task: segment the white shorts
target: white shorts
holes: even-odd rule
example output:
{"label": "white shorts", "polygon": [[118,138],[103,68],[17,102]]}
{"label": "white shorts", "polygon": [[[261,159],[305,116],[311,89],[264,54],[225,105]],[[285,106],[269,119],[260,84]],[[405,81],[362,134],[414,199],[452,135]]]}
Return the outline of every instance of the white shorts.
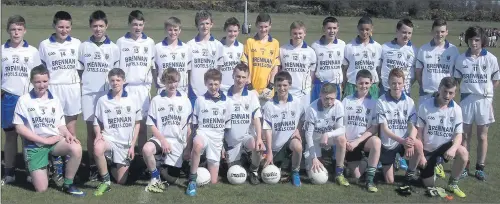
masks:
{"label": "white shorts", "polygon": [[125,145],[110,141],[110,140],[105,139],[106,145],[106,149],[105,156],[108,157],[112,158],[112,162],[116,164],[121,164],[126,166],[130,166],[130,161],[128,158],[128,151],[131,146],[129,145]]}
{"label": "white shorts", "polygon": [[104,92],[98,92],[81,95],[83,96],[81,98],[82,116],[85,121],[94,121],[94,115],[96,107],[97,102],[100,97],[106,95],[107,93],[107,91],[102,91]]}
{"label": "white shorts", "polygon": [[152,138],[148,141],[155,143],[156,148],[157,148],[156,152],[155,157],[157,161],[160,160],[163,164],[180,168],[182,167],[183,159],[183,152],[186,145],[185,143],[181,143],[178,139],[172,138],[166,138],[168,143],[170,144],[170,149],[172,151],[168,154],[162,154],[161,150],[158,151],[158,148],[162,149],[161,142],[156,138]]}
{"label": "white shorts", "polygon": [[478,125],[487,125],[495,122],[493,109],[492,102],[493,99],[478,95],[471,94],[461,100],[460,105],[462,109],[463,119],[464,124],[473,124],[474,122]]}
{"label": "white shorts", "polygon": [[[303,154],[305,162],[306,168],[306,170],[310,170],[312,166],[312,162],[313,158],[314,158],[312,154],[314,153],[316,154],[316,158],[321,158],[322,156],[322,148],[320,145],[320,141],[315,139],[314,144],[311,148],[306,147],[308,146],[306,144],[305,150]],[[334,143],[333,138],[334,140],[334,137],[330,137],[328,141],[328,146],[330,146],[331,147]]]}
{"label": "white shorts", "polygon": [[49,89],[52,94],[59,100],[63,109],[63,112],[65,116],[74,116],[79,114],[82,112],[81,103],[81,93],[80,84],[49,84]]}
{"label": "white shorts", "polygon": [[219,165],[220,160],[221,156],[221,152],[223,147],[223,141],[215,141],[208,137],[204,135],[197,134],[195,137],[199,137],[202,141],[203,144],[202,153],[205,153],[208,162],[212,164]]}
{"label": "white shorts", "polygon": [[147,84],[134,85],[128,84],[129,85],[125,86],[125,92],[126,90],[129,94],[133,94],[135,99],[135,103],[142,109],[142,116],[143,118],[147,116],[151,98],[150,95],[150,90],[151,86]]}
{"label": "white shorts", "polygon": [[239,161],[241,158],[241,154],[244,153],[251,151],[249,150],[250,148],[246,145],[248,144],[250,140],[255,140],[255,138],[253,136],[249,135],[245,137],[244,138],[244,139],[239,143],[233,146],[229,147],[227,145],[225,146],[226,156],[226,160],[230,163],[237,161]]}

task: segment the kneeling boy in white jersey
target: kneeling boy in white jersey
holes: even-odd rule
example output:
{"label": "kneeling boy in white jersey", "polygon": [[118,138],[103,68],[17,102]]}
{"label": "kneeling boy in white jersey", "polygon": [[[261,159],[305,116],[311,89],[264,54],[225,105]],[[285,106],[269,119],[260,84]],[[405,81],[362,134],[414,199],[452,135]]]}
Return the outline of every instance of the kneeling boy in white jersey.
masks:
{"label": "kneeling boy in white jersey", "polygon": [[405,81],[405,74],[400,68],[395,68],[390,71],[389,76],[389,85],[390,89],[378,99],[377,108],[378,122],[380,126],[380,134],[382,145],[380,161],[383,166],[383,170],[386,183],[390,184],[394,183],[394,176],[393,165],[395,162],[396,154],[404,155],[407,159],[411,159],[409,167],[406,173],[406,177],[407,181],[413,178],[420,152],[422,147],[422,143],[416,139],[417,132],[414,126],[416,122],[416,116],[414,103],[412,99],[404,93]]}
{"label": "kneeling boy in white jersey", "polygon": [[[357,73],[356,80],[357,91],[352,95],[347,96],[342,100],[345,110],[345,115],[344,122],[346,131],[347,145],[347,150],[345,159],[348,163],[348,166],[353,173],[355,178],[360,178],[362,172],[363,172],[366,180],[366,187],[369,192],[377,192],[378,190],[373,181],[376,171],[376,167],[379,160],[381,148],[381,143],[379,137],[373,135],[378,132],[378,125],[376,122],[376,111],[375,113],[376,102],[369,93],[369,89],[373,82],[371,72],[367,70],[361,70]],[[366,155],[366,153],[369,153],[366,164],[365,162],[361,162]]]}
{"label": "kneeling boy in white jersey", "polygon": [[49,70],[42,65],[33,68],[30,73],[30,81],[34,88],[27,94],[20,97],[15,108],[15,115],[13,120],[17,133],[25,139],[24,149],[25,155],[25,159],[34,187],[37,192],[42,192],[46,191],[48,187],[47,168],[49,161],[49,155],[60,156],[70,156],[66,164],[66,168],[62,190],[67,193],[76,197],[82,197],[86,194],[73,185],[73,180],[80,164],[82,153],[80,142],[68,130],[65,123],[63,109],[59,101],[48,89],[49,79]]}
{"label": "kneeling boy in white jersey", "polygon": [[150,105],[149,114],[146,125],[150,126],[153,137],[144,146],[142,152],[143,152],[144,160],[151,175],[151,180],[145,190],[149,192],[162,192],[166,189],[164,185],[160,180],[160,172],[157,168],[155,156],[160,156],[162,165],[166,171],[165,178],[169,184],[175,184],[180,175],[183,159],[189,159],[190,152],[184,150],[190,140],[190,120],[192,109],[186,92],[182,92],[178,89],[181,82],[181,76],[180,72],[173,68],[168,68],[162,72],[161,82],[165,87],[160,94],[154,97]]}
{"label": "kneeling boy in white jersey", "polygon": [[465,168],[468,158],[468,152],[465,147],[461,145],[463,129],[462,111],[460,106],[453,101],[457,88],[457,83],[452,77],[446,77],[441,80],[437,95],[425,101],[419,106],[418,113],[418,121],[416,125],[418,130],[417,138],[421,140],[423,144],[424,157],[420,163],[424,165],[420,175],[426,187],[435,187],[434,169],[437,164],[437,158],[442,157],[447,161],[455,159],[452,168],[447,190],[452,192],[461,198],[466,196],[459,188],[457,184],[460,177],[461,173]]}
{"label": "kneeling boy in white jersey", "polygon": [[201,154],[205,152],[208,162],[208,168],[211,178],[211,183],[214,184],[218,182],[218,176],[221,154],[223,145],[224,133],[227,129],[231,128],[231,103],[223,92],[219,90],[222,77],[222,73],[217,69],[209,69],[204,75],[204,79],[207,91],[204,95],[197,98],[195,102],[193,114],[193,127],[195,135],[192,144],[189,143],[186,151],[191,152],[191,164],[188,187],[185,193],[189,196],[195,196],[197,192],[197,187],[196,183],[197,175],[197,170],[200,162]]}
{"label": "kneeling boy in white jersey", "polygon": [[246,84],[247,84],[249,77],[249,69],[246,64],[240,63],[235,67],[233,72],[234,84],[228,90],[227,96],[231,99],[231,103],[233,110],[231,120],[231,129],[225,133],[225,143],[226,159],[230,166],[233,165],[239,161],[242,153],[247,152],[251,154],[250,178],[250,182],[255,185],[260,183],[257,172],[261,161],[261,153],[265,147],[261,135],[261,120],[262,116],[258,97],[258,93],[254,90],[249,90]]}
{"label": "kneeling boy in white jersey", "polygon": [[344,166],[344,161],[346,150],[346,141],[344,123],[344,105],[337,99],[337,89],[336,85],[327,83],[323,85],[320,91],[320,98],[312,102],[310,106],[307,109],[305,117],[305,130],[306,148],[304,155],[307,171],[319,171],[324,168],[324,167],[320,160],[322,148],[329,149],[332,145],[336,145],[336,149],[335,156],[337,161],[335,170],[336,180],[339,185],[346,186],[350,185],[346,178],[343,176]]}
{"label": "kneeling boy in white jersey", "polygon": [[274,90],[276,90],[272,99],[266,102],[266,103],[263,107],[263,128],[266,139],[266,150],[267,148],[266,160],[264,166],[274,163],[283,169],[288,170],[291,156],[292,184],[298,188],[301,184],[299,172],[300,168],[300,164],[302,157],[302,140],[299,131],[300,126],[299,121],[303,115],[304,109],[301,101],[291,95],[288,91],[292,84],[292,77],[287,71],[280,71],[274,78]]}
{"label": "kneeling boy in white jersey", "polygon": [[99,196],[110,190],[110,175],[108,171],[106,158],[105,154],[111,154],[112,162],[116,167],[111,172],[118,184],[125,184],[128,176],[128,172],[131,160],[133,160],[135,154],[134,149],[139,132],[140,120],[142,119],[141,108],[135,101],[135,95],[131,94],[124,90],[125,77],[125,73],[122,69],[114,68],[108,74],[108,78],[111,89],[107,94],[99,98],[95,112],[94,129],[96,136],[94,143],[94,157],[97,167],[102,178],[102,182],[94,193],[95,196]]}

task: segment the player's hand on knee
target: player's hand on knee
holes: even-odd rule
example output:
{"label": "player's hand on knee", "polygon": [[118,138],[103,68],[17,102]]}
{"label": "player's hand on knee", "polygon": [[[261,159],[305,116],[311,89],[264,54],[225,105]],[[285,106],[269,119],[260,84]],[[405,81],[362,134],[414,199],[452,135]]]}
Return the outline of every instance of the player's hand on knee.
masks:
{"label": "player's hand on knee", "polygon": [[313,158],[312,162],[312,166],[311,170],[315,173],[321,171],[325,170],[324,169],[324,166],[318,158]]}
{"label": "player's hand on knee", "polygon": [[264,151],[264,146],[265,146],[262,139],[257,139],[256,141],[256,145],[255,150],[259,152]]}
{"label": "player's hand on knee", "polygon": [[451,148],[449,149],[445,152],[444,157],[446,160],[453,160],[455,156],[456,152],[456,150],[454,150]]}
{"label": "player's hand on knee", "polygon": [[405,151],[405,156],[406,158],[410,158],[414,155],[415,149],[412,147],[408,148],[406,148]]}
{"label": "player's hand on knee", "polygon": [[329,144],[328,146],[328,139],[329,139],[327,134],[325,132],[321,137],[320,142],[320,146],[322,146],[324,148],[328,148]]}
{"label": "player's hand on knee", "polygon": [[427,160],[423,155],[421,159],[419,162],[418,166],[422,167],[420,168],[425,168],[427,165]]}
{"label": "player's hand on knee", "polygon": [[409,148],[414,146],[415,141],[412,139],[414,138],[408,137],[406,138],[404,143],[405,147]]}
{"label": "player's hand on knee", "polygon": [[70,134],[70,136],[65,137],[66,142],[70,144],[74,143],[73,142],[77,144],[80,144],[80,141],[74,136]]}
{"label": "player's hand on knee", "polygon": [[59,135],[53,135],[55,136],[51,136],[44,139],[43,143],[47,145],[52,145],[56,143],[61,140],[62,137]]}
{"label": "player's hand on knee", "polygon": [[102,135],[103,134],[100,134],[96,135],[96,136],[94,140],[94,144],[95,146],[98,142],[102,140],[103,142],[104,140],[104,139]]}
{"label": "player's hand on knee", "polygon": [[130,147],[128,151],[128,158],[129,160],[133,160],[135,156],[134,147]]}
{"label": "player's hand on knee", "polygon": [[162,153],[165,154],[170,154],[171,150],[171,146],[170,145],[167,141],[168,140],[164,139],[160,141],[161,143],[162,149]]}

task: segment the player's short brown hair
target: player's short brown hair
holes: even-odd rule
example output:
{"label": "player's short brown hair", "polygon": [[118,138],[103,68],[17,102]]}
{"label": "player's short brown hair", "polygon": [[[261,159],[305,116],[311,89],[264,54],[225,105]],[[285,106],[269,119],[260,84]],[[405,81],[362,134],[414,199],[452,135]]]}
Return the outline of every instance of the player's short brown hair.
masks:
{"label": "player's short brown hair", "polygon": [[21,26],[26,27],[26,22],[24,18],[22,16],[18,15],[14,15],[14,16],[9,17],[7,23],[7,28],[6,26],[7,31],[9,30],[11,25],[13,24]]}
{"label": "player's short brown hair", "polygon": [[389,79],[393,78],[391,77],[403,78],[403,80],[405,80],[405,76],[404,72],[400,69],[399,68],[395,68],[391,70],[389,74]]}
{"label": "player's short brown hair", "polygon": [[162,73],[161,79],[160,79],[162,83],[166,84],[170,83],[177,82],[180,80],[180,74],[176,69],[169,67]]}
{"label": "player's short brown hair", "polygon": [[209,69],[204,75],[204,82],[207,82],[208,80],[212,80],[221,82],[222,77],[222,73],[217,69]]}
{"label": "player's short brown hair", "polygon": [[323,94],[336,94],[337,92],[337,87],[336,87],[337,85],[331,83],[328,83],[324,84],[321,88],[320,93]]}

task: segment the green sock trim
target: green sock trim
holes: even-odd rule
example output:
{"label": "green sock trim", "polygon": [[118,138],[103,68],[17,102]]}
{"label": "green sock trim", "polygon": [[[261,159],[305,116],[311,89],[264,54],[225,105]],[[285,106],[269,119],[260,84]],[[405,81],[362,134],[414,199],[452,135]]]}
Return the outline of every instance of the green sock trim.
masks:
{"label": "green sock trim", "polygon": [[73,183],[73,179],[64,178],[64,185],[67,186],[74,184]]}

